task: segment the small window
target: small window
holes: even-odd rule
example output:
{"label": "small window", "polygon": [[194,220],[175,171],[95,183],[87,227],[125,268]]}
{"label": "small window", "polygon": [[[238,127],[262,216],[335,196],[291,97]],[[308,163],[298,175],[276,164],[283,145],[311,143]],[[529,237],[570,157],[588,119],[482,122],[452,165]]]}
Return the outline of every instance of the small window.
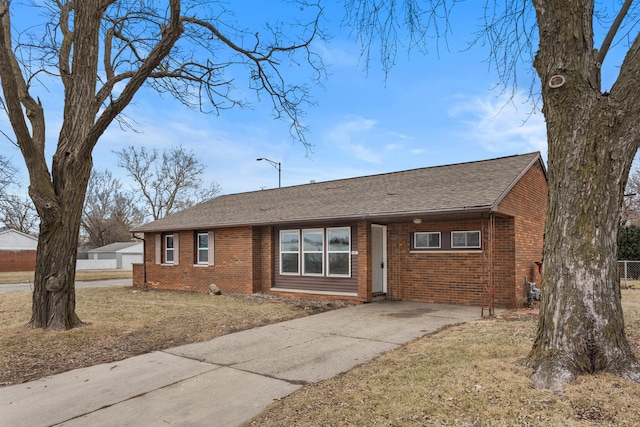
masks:
{"label": "small window", "polygon": [[280,232],[280,254],[281,260],[280,265],[281,274],[297,275],[300,271],[299,267],[300,239],[300,235],[298,230],[284,230]]}
{"label": "small window", "polygon": [[441,248],[441,232],[414,232],[414,249],[436,249]]}
{"label": "small window", "polygon": [[174,263],[174,236],[173,234],[169,234],[164,236],[164,262],[168,264],[170,264]]}
{"label": "small window", "polygon": [[197,261],[196,259],[197,264],[209,264],[209,233],[197,233],[196,239],[197,249],[196,247],[197,255]]}
{"label": "small window", "polygon": [[451,244],[452,248],[481,248],[480,231],[452,231],[451,234]]}

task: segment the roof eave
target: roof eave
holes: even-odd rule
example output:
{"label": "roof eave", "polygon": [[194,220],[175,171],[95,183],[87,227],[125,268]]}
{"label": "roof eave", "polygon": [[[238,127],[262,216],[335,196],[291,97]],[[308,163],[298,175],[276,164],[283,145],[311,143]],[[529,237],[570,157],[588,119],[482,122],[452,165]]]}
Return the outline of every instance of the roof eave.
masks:
{"label": "roof eave", "polygon": [[445,209],[398,212],[363,213],[347,215],[320,217],[298,218],[293,218],[270,221],[244,222],[217,224],[203,224],[195,226],[170,227],[154,228],[138,228],[131,231],[133,233],[154,233],[172,231],[179,231],[204,229],[227,228],[257,226],[276,225],[325,222],[330,221],[372,221],[384,219],[395,219],[418,218],[427,219],[435,216],[465,214],[469,215],[474,214],[488,213],[492,211],[493,205],[484,205],[482,206],[474,206],[450,208]]}

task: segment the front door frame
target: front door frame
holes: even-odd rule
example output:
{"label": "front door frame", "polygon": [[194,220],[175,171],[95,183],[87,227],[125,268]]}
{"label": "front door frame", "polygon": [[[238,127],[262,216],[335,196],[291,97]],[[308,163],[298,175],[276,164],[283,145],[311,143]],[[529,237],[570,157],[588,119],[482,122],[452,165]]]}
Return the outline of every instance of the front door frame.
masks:
{"label": "front door frame", "polygon": [[[372,294],[376,294],[380,293],[385,294],[387,293],[387,225],[371,224],[372,231],[371,234],[371,248]],[[375,240],[373,231],[376,228],[382,230],[381,237]],[[380,274],[382,283],[378,283],[378,274]]]}

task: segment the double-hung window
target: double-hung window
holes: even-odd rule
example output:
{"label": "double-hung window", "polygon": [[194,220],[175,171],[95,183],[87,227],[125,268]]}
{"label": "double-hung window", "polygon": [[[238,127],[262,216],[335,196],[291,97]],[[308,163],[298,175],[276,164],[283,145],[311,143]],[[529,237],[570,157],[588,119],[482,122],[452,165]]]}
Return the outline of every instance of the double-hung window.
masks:
{"label": "double-hung window", "polygon": [[196,247],[197,254],[196,264],[209,264],[209,252],[210,250],[209,233],[197,233],[196,238],[196,242],[197,248]]}
{"label": "double-hung window", "polygon": [[302,231],[303,241],[303,275],[324,275],[324,229],[310,229]]}
{"label": "double-hung window", "polygon": [[300,263],[300,234],[299,230],[284,230],[280,232],[280,273],[284,275],[298,275],[300,271],[299,265]]}
{"label": "double-hung window", "polygon": [[327,252],[328,276],[350,276],[350,264],[351,258],[350,254],[351,250],[350,245],[350,227],[343,227],[341,228],[331,228],[327,229]]}
{"label": "double-hung window", "polygon": [[451,231],[451,248],[480,248],[481,246],[480,231]]}
{"label": "double-hung window", "polygon": [[174,234],[165,234],[164,237],[164,263],[170,264],[174,263]]}

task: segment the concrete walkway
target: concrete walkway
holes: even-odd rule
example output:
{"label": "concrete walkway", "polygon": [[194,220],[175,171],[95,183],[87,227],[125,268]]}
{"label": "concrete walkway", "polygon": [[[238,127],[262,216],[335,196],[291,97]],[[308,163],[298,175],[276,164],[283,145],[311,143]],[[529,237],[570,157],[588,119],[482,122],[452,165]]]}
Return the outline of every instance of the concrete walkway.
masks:
{"label": "concrete walkway", "polygon": [[0,425],[5,426],[157,426],[161,425],[202,426],[237,426],[257,415],[275,400],[285,397],[305,384],[328,379],[439,328],[480,318],[480,308],[444,305],[384,301],[376,303],[354,306],[223,336],[207,342],[187,345],[134,357],[120,361],[79,369],[28,383],[0,388]]}

